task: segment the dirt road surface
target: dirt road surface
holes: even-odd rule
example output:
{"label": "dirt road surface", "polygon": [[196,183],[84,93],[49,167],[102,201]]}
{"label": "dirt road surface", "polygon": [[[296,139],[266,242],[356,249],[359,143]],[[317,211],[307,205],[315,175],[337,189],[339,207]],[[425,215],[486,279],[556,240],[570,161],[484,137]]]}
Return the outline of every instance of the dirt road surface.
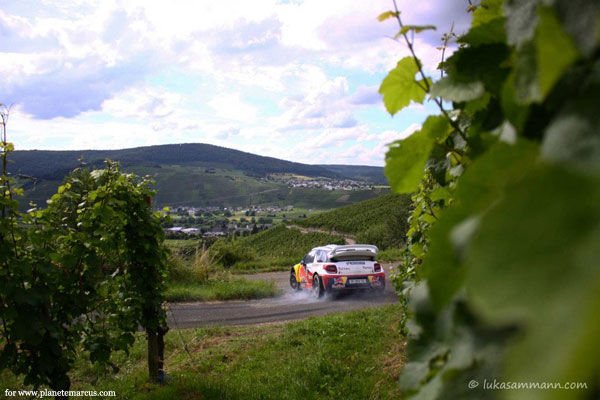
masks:
{"label": "dirt road surface", "polygon": [[378,295],[366,292],[358,293],[354,292],[341,294],[333,297],[326,297],[322,299],[314,299],[308,291],[293,292],[289,286],[289,272],[276,272],[244,276],[248,279],[274,281],[283,294],[269,299],[242,301],[178,303],[170,304],[168,314],[169,326],[173,329],[225,325],[242,325],[279,322],[307,318],[307,317],[380,306],[397,302],[397,297],[389,281],[389,266],[385,266],[388,273],[388,283],[384,294]]}

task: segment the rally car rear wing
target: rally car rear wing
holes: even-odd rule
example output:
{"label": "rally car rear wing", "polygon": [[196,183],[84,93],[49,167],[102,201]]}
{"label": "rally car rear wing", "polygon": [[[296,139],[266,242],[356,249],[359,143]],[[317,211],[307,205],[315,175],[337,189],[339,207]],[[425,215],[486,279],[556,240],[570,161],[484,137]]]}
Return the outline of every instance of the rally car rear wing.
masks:
{"label": "rally car rear wing", "polygon": [[378,250],[376,246],[372,245],[360,244],[356,244],[352,245],[343,245],[337,246],[331,250],[330,255],[331,258],[348,255],[358,256],[373,257],[377,254]]}

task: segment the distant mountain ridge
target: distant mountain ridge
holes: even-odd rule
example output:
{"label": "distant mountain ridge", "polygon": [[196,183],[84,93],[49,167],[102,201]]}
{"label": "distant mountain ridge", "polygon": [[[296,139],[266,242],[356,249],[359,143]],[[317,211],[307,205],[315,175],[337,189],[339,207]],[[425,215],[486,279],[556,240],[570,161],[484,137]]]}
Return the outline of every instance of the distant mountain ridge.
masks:
{"label": "distant mountain ridge", "polygon": [[123,167],[158,165],[162,164],[177,165],[196,163],[213,164],[217,166],[228,166],[235,169],[261,176],[273,173],[292,173],[312,177],[347,178],[365,180],[380,184],[385,183],[382,167],[339,165],[313,165],[287,161],[271,157],[261,156],[246,152],[208,144],[196,143],[176,144],[149,146],[117,150],[78,150],[66,151],[36,150],[16,151],[11,154],[11,171],[15,174],[22,174],[39,178],[57,178],[56,174],[63,176],[69,171],[80,165],[80,159],[90,166],[99,166],[107,159],[119,161]]}
{"label": "distant mountain ridge", "polygon": [[378,193],[357,192],[347,193],[310,190],[290,189],[283,183],[266,179],[271,174],[292,174],[316,178],[320,177],[339,180],[348,179],[363,181],[373,185],[386,185],[382,167],[342,165],[313,165],[287,161],[207,144],[189,143],[151,146],[114,150],[84,150],[62,151],[38,150],[16,151],[10,155],[9,172],[18,177],[26,192],[23,204],[32,201],[42,205],[55,191],[65,175],[83,163],[91,168],[102,168],[105,159],[109,159],[120,162],[123,170],[142,175],[152,175],[157,183],[157,202],[161,205],[186,205],[191,206],[214,205],[231,206],[255,204],[292,204],[304,207],[329,208],[345,205],[376,196]]}

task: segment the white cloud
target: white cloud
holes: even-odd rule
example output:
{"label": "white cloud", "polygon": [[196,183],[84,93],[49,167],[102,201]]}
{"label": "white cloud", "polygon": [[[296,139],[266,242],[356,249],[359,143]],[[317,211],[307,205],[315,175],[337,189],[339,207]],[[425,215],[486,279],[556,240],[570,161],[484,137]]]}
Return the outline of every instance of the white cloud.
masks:
{"label": "white cloud", "polygon": [[150,119],[163,118],[172,114],[176,109],[181,101],[181,95],[176,93],[169,92],[155,88],[149,87],[131,88],[117,94],[110,99],[106,100],[102,103],[102,111],[118,117],[136,118],[145,120]]}
{"label": "white cloud", "polygon": [[[344,0],[253,1],[233,0],[229,2],[173,0],[169,2],[138,0],[41,0],[37,2],[9,2],[0,10],[1,102],[18,104],[16,117],[11,120],[11,128],[24,148],[112,148],[172,142],[202,141],[305,162],[314,160],[304,154],[318,155],[319,162],[382,163],[386,140],[392,140],[394,126],[404,132],[414,128],[411,123],[428,113],[428,108],[414,105],[403,111],[414,118],[391,118],[383,112],[377,89],[381,80],[398,59],[408,54],[406,47],[390,39],[397,30],[394,21],[377,22],[376,15],[392,7],[391,1],[351,2]],[[455,15],[460,30],[467,18],[462,0],[433,0],[417,3],[399,0],[405,23],[448,24]],[[434,74],[440,55],[436,47],[445,28],[416,39],[415,45],[429,72]],[[326,153],[326,148],[339,145],[339,151]]]}
{"label": "white cloud", "polygon": [[242,100],[239,93],[234,93],[232,94],[220,94],[216,96],[208,102],[208,105],[213,108],[217,116],[226,120],[229,120],[245,122],[251,122],[255,120],[257,115],[257,109],[253,106]]}

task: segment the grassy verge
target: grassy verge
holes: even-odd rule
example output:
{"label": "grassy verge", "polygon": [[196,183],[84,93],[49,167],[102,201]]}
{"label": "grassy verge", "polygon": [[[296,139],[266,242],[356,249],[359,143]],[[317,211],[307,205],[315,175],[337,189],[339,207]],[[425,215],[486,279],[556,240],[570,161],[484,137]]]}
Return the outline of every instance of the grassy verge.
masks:
{"label": "grassy verge", "polygon": [[241,278],[232,278],[227,280],[210,280],[205,283],[183,282],[178,282],[170,283],[165,294],[166,300],[171,302],[194,301],[233,300],[243,300],[263,298],[275,296],[280,293],[273,282],[256,281],[252,281]]}
{"label": "grassy verge", "polygon": [[404,253],[405,250],[401,248],[389,248],[378,252],[378,260],[382,262],[388,262],[399,261],[403,259]]}
{"label": "grassy verge", "polygon": [[197,250],[194,246],[186,245],[177,247],[171,244],[171,255],[167,288],[165,295],[167,301],[173,302],[190,301],[237,300],[255,299],[275,296],[280,294],[274,282],[253,281],[233,276],[230,271],[226,271],[218,265],[208,252]]}
{"label": "grassy verge", "polygon": [[241,261],[235,264],[230,270],[232,274],[247,274],[263,272],[287,271],[294,265],[300,261],[301,257],[291,258],[293,257],[267,257],[255,260]]}
{"label": "grassy verge", "polygon": [[[315,318],[293,323],[247,327],[226,327],[172,331],[167,334],[165,363],[168,380],[164,386],[147,383],[145,357],[145,339],[140,333],[129,356],[119,355],[114,362],[121,367],[119,373],[103,373],[80,362],[72,375],[73,390],[115,390],[119,399],[250,399],[313,399],[334,398],[357,399],[399,399],[398,376],[402,363],[404,338],[398,333],[399,310],[396,304],[380,308]],[[4,372],[0,378],[9,388],[20,388],[15,378]]]}

